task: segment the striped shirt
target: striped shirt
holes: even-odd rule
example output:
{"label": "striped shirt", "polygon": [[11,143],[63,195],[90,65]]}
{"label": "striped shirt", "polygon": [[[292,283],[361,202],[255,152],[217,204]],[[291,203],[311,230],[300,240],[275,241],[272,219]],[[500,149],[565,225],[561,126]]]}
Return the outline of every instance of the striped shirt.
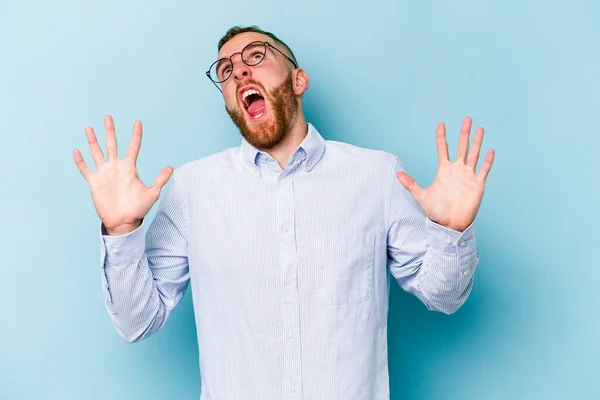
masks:
{"label": "striped shirt", "polygon": [[319,400],[389,400],[389,382],[387,348],[387,324],[389,285],[392,278],[405,290],[417,296],[427,308],[449,314],[457,310],[466,300],[472,288],[474,270],[479,260],[476,249],[473,224],[462,232],[447,229],[428,219],[394,174],[405,169],[398,158],[388,153],[324,139],[310,123],[307,136],[293,154],[284,171],[268,153],[258,150],[243,139],[241,145],[186,164],[175,170],[160,201],[156,214],[144,235],[145,220],[137,230],[123,236],[108,236],[103,228],[101,235],[101,272],[106,306],[118,334],[130,343],[147,338],[163,326],[190,284],[199,346],[201,400],[267,400],[290,399]]}

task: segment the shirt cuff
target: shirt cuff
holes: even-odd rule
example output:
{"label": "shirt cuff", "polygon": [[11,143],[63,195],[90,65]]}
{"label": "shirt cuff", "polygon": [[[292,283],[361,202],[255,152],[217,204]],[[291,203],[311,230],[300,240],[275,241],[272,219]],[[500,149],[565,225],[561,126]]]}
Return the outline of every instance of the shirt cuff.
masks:
{"label": "shirt cuff", "polygon": [[428,234],[429,245],[432,247],[447,253],[462,255],[466,255],[471,253],[476,250],[475,233],[475,220],[465,230],[461,232],[447,228],[432,221],[426,217],[426,230]]}
{"label": "shirt cuff", "polygon": [[123,235],[108,235],[102,223],[101,226],[101,238],[102,250],[106,257],[106,263],[113,265],[120,265],[139,260],[143,256],[145,249],[144,220],[142,220],[140,226],[133,231]]}

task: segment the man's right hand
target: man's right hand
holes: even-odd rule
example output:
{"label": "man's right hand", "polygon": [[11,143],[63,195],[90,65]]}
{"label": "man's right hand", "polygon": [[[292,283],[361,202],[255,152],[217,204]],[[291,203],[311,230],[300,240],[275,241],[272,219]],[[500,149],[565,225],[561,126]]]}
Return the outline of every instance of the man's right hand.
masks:
{"label": "man's right hand", "polygon": [[135,230],[160,196],[160,191],[169,179],[173,172],[173,167],[165,167],[159,174],[151,186],[144,185],[137,174],[136,165],[137,158],[141,144],[142,130],[141,122],[137,121],[134,125],[132,137],[126,158],[122,160],[118,159],[117,145],[114,124],[111,116],[107,115],[104,119],[106,134],[106,147],[108,159],[105,161],[103,152],[99,146],[94,131],[91,127],[86,127],[86,135],[97,170],[96,175],[92,172],[85,162],[80,151],[76,149],[72,153],[79,170],[89,184],[95,209],[109,235],[123,235]]}

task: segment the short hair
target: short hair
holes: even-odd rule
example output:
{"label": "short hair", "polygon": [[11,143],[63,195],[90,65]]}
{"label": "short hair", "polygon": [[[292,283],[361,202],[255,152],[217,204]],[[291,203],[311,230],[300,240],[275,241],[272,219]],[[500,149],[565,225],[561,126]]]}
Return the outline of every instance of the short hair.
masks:
{"label": "short hair", "polygon": [[255,25],[243,27],[241,26],[235,26],[231,27],[219,41],[218,44],[218,51],[230,40],[235,36],[242,33],[250,32],[262,34],[267,36],[275,41],[275,43],[282,45],[286,50],[290,53],[291,57],[294,61],[298,65],[296,58],[290,47],[276,36],[273,33],[265,31],[261,29]]}

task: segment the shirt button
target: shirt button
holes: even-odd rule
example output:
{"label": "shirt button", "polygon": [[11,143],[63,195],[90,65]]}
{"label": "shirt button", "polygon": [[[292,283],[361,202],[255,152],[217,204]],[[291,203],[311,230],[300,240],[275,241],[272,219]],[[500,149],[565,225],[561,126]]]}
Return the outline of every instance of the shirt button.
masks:
{"label": "shirt button", "polygon": [[464,240],[459,243],[460,245],[461,246],[465,246],[467,242]]}
{"label": "shirt button", "polygon": [[291,284],[291,279],[289,278],[287,279],[286,279],[284,283],[286,286],[290,286]]}
{"label": "shirt button", "polygon": [[112,249],[112,253],[115,254],[119,253],[118,252],[118,250],[119,249],[116,248]]}
{"label": "shirt button", "polygon": [[283,229],[284,233],[288,233],[289,231],[289,229],[287,225],[285,225]]}
{"label": "shirt button", "polygon": [[446,244],[452,244],[452,240],[449,238],[445,240]]}
{"label": "shirt button", "polygon": [[289,332],[287,336],[289,338],[287,339],[292,339],[294,338],[294,334],[291,332]]}
{"label": "shirt button", "polygon": [[294,386],[293,384],[290,388],[291,392],[295,392],[296,390],[295,384]]}
{"label": "shirt button", "polygon": [[462,273],[462,275],[463,277],[467,275],[468,271],[467,273],[467,270],[463,270]]}
{"label": "shirt button", "polygon": [[307,161],[307,166],[311,167],[310,166],[312,165],[312,161],[310,160]]}

